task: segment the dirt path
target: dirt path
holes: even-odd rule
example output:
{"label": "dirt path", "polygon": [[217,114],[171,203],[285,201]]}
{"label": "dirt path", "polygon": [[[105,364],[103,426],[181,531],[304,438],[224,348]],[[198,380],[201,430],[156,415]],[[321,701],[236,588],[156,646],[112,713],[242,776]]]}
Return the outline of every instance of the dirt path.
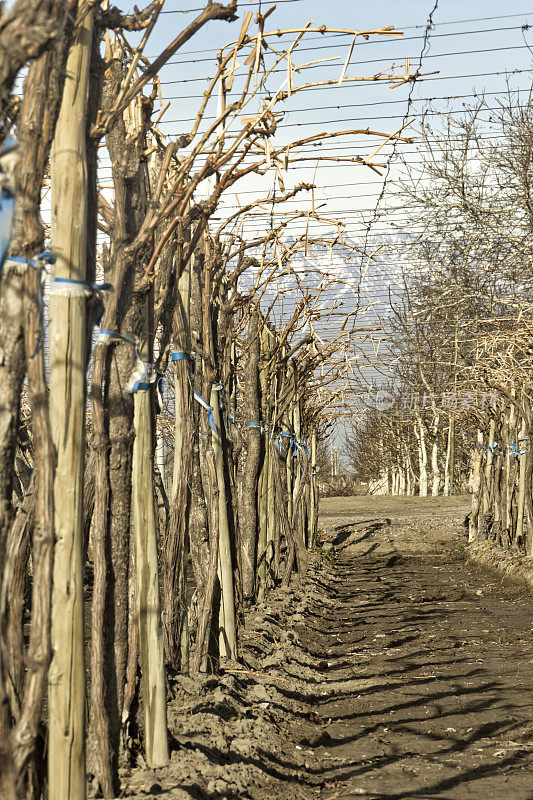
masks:
{"label": "dirt path", "polygon": [[220,678],[176,679],[172,685],[174,699],[169,716],[173,749],[171,767],[152,773],[142,769],[127,777],[126,797],[287,799],[367,797],[371,800],[413,798],[533,800],[533,648],[531,598],[522,586],[465,561],[461,521],[467,509],[464,499],[419,500],[336,498],[321,503],[322,550],[312,567],[306,588],[272,592],[266,608],[256,610],[247,620],[242,663]]}
{"label": "dirt path", "polygon": [[[322,580],[329,607],[314,606],[315,632],[308,628],[302,636],[302,645],[328,651],[328,681],[337,682],[334,697],[321,704],[320,715],[328,719],[316,754],[342,757],[346,763],[331,772],[331,786],[324,789],[323,798],[362,796],[382,798],[440,797],[445,798],[533,798],[533,648],[531,604],[520,585],[503,583],[498,575],[465,564],[460,540],[435,521],[435,514],[453,524],[454,513],[462,511],[460,503],[439,500],[424,507],[419,499],[395,506],[392,525],[339,523],[335,541],[341,548]],[[381,510],[393,505],[384,499]]]}

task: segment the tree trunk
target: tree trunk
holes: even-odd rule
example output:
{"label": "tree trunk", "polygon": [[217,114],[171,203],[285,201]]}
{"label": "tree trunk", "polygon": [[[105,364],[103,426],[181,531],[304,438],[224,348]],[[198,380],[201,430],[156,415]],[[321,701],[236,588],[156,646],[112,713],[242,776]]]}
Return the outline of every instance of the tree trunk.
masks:
{"label": "tree trunk", "polygon": [[432,432],[433,433],[432,452],[431,465],[432,463],[432,496],[439,496],[440,480],[440,473],[438,459],[438,437],[439,415],[435,414],[433,421]]}
{"label": "tree trunk", "polygon": [[188,670],[188,659],[181,658],[183,637],[187,634],[186,557],[186,547],[188,539],[189,519],[191,497],[190,492],[195,432],[193,411],[192,370],[190,323],[191,299],[191,275],[194,265],[194,255],[184,267],[179,280],[175,311],[173,316],[174,354],[174,459],[169,528],[164,547],[164,623],[166,656],[173,669]]}
{"label": "tree trunk", "polygon": [[213,488],[213,501],[211,505],[210,534],[210,545],[209,562],[207,572],[206,588],[198,605],[199,613],[196,647],[192,663],[192,670],[199,673],[207,654],[207,635],[212,618],[214,597],[217,580],[219,550],[218,546],[219,538],[218,512],[219,508],[218,487],[213,452],[208,452],[208,467],[211,484]]}
{"label": "tree trunk", "polygon": [[425,439],[424,425],[422,419],[417,414],[417,422],[415,428],[418,444],[419,470],[419,496],[426,497],[428,492],[427,461],[427,455]]}
{"label": "tree trunk", "polygon": [[240,517],[241,525],[243,597],[246,602],[252,602],[255,597],[256,559],[256,551],[258,527],[258,509],[257,502],[261,448],[261,410],[259,376],[260,343],[259,334],[259,314],[256,310],[251,317],[249,326],[246,359],[244,367],[244,413],[246,421],[246,457],[242,475],[242,489]]}
{"label": "tree trunk", "polygon": [[41,719],[42,705],[51,653],[50,633],[52,578],[54,543],[54,485],[55,455],[50,425],[49,404],[43,350],[40,344],[42,340],[41,300],[40,276],[33,270],[27,270],[25,277],[26,294],[25,303],[26,337],[26,353],[28,361],[28,386],[32,412],[33,447],[35,463],[35,493],[32,547],[32,590],[30,636],[27,658],[28,667],[25,678],[21,712],[14,730],[14,756],[18,792],[28,797],[38,794],[43,770],[36,757],[36,745]]}

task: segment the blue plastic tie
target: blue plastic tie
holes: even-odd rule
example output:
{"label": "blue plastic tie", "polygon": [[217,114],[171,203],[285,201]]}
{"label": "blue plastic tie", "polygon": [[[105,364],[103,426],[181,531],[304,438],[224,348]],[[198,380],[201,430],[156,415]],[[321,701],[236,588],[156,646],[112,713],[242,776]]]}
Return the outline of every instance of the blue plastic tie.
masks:
{"label": "blue plastic tie", "polygon": [[23,257],[17,256],[9,256],[7,260],[28,265],[36,268],[42,266],[41,262],[45,262],[49,264],[53,264],[57,260],[57,256],[48,251],[44,251],[39,254],[33,259],[28,259]]}
{"label": "blue plastic tie", "polygon": [[150,386],[150,382],[145,380],[148,375],[149,369],[152,365],[149,365],[145,362],[143,362],[145,366],[144,372],[140,379],[134,382],[134,383],[130,392],[135,393],[138,391],[144,391],[148,390]]}
{"label": "blue plastic tie", "polygon": [[15,209],[16,203],[14,194],[5,187],[1,189],[0,198],[0,281],[2,276],[2,268],[11,242],[15,213]]}
{"label": "blue plastic tie", "polygon": [[219,433],[214,419],[213,411],[213,407],[207,403],[203,397],[196,392],[194,392],[194,396],[195,400],[200,403],[208,413],[208,421],[211,428],[215,433]]}
{"label": "blue plastic tie", "polygon": [[270,433],[269,436],[269,440],[273,440],[274,438],[274,445],[279,453],[280,452],[281,452],[279,440],[279,434],[277,433]]}
{"label": "blue plastic tie", "polygon": [[99,293],[105,291],[114,291],[113,285],[110,283],[92,283],[86,280],[62,277],[57,277],[53,276],[53,283],[76,285],[81,286],[91,291]]}
{"label": "blue plastic tie", "polygon": [[194,362],[194,358],[190,354],[185,351],[177,351],[172,353],[171,358],[172,362],[176,362],[184,360]]}
{"label": "blue plastic tie", "polygon": [[103,329],[100,329],[99,334],[102,335],[106,335],[111,336],[136,345],[137,343],[136,339],[132,336],[115,331]]}

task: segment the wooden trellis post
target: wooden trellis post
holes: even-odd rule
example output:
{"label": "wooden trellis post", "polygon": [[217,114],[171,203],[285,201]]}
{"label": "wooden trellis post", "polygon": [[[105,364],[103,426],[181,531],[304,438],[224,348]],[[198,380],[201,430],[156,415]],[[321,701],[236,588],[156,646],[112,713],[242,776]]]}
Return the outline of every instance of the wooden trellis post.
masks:
{"label": "wooden trellis post", "polygon": [[220,630],[220,655],[232,660],[237,659],[237,649],[234,596],[233,566],[231,548],[231,539],[228,510],[228,500],[224,470],[224,454],[222,442],[222,423],[219,404],[219,392],[217,388],[212,388],[210,398],[215,429],[212,432],[212,442],[216,475],[219,494],[218,500],[219,512],[219,575],[221,587]]}
{"label": "wooden trellis post", "polygon": [[[55,536],[51,630],[52,660],[49,672],[49,731],[48,754],[49,800],[84,800],[86,792],[85,759],[85,677],[83,611],[83,486],[85,439],[86,375],[86,299],[82,291],[55,295],[52,286],[50,305],[50,413],[52,436],[57,455],[54,489]],[[57,256],[52,276],[84,282],[86,277],[87,220],[86,113],[94,10],[90,9],[82,19],[67,59],[65,84],[52,152],[51,166],[52,188],[52,247]]]}
{"label": "wooden trellis post", "polygon": [[270,391],[268,363],[270,352],[270,339],[266,324],[263,324],[260,338],[261,344],[261,358],[263,365],[260,371],[260,381],[262,401],[263,417],[262,421],[265,427],[265,442],[263,463],[260,482],[259,521],[257,560],[257,595],[259,599],[263,598],[266,590],[267,562],[268,508],[270,464],[270,446],[269,439],[270,417]]}
{"label": "wooden trellis post", "polygon": [[[154,504],[153,465],[152,401],[149,388],[140,388],[134,395],[134,420],[135,438],[133,448],[132,477],[132,515],[135,549],[136,585],[136,598],[142,673],[146,760],[149,766],[156,767],[164,766],[168,761],[167,723],[166,718],[166,693],[157,560],[157,537],[156,516]],[[151,362],[151,349],[149,339],[150,324],[149,297],[144,312],[144,331],[140,354],[143,361],[147,363]]]}
{"label": "wooden trellis post", "polygon": [[318,518],[318,505],[317,482],[316,474],[317,462],[317,437],[316,430],[314,427],[311,434],[311,453],[310,498],[310,520],[309,543],[309,547],[312,548],[316,545]]}
{"label": "wooden trellis post", "polygon": [[519,485],[517,509],[516,538],[520,543],[523,539],[526,480],[527,448],[526,434],[527,432],[527,425],[526,418],[522,417],[519,435],[519,440],[516,444],[516,449],[522,453],[517,457],[519,460],[519,477],[518,481]]}

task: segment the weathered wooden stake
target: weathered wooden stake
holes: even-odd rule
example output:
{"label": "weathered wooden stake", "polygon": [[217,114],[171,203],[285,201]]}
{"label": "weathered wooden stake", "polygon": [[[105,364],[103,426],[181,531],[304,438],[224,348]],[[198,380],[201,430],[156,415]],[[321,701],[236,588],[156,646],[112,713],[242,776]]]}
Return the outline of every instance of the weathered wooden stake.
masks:
{"label": "weathered wooden stake", "polygon": [[524,450],[523,454],[519,456],[519,488],[517,510],[517,516],[516,539],[521,545],[523,542],[524,520],[525,497],[526,479],[527,447],[526,437],[527,424],[524,416],[521,423],[519,437],[521,441],[517,441],[517,450]]}
{"label": "weathered wooden stake", "polygon": [[[132,516],[135,547],[136,597],[142,672],[146,762],[150,767],[160,767],[168,763],[168,751],[166,709],[166,693],[157,558],[157,536],[156,515],[154,503],[153,463],[152,401],[149,389],[140,389],[134,396],[134,418],[135,438],[133,448],[132,479]],[[148,309],[149,297],[144,316],[144,336],[140,351],[141,358],[146,362],[151,362],[151,349],[149,344],[150,316]]]}
{"label": "weathered wooden stake", "polygon": [[265,427],[265,439],[264,454],[260,485],[258,542],[257,557],[257,599],[263,599],[266,590],[267,568],[267,560],[268,512],[270,457],[269,431],[270,425],[270,407],[268,363],[270,353],[269,342],[269,333],[265,325],[263,325],[260,338],[261,344],[261,358],[263,365],[260,371],[260,382],[262,401],[262,421]]}
{"label": "weathered wooden stake", "polygon": [[[85,331],[86,299],[82,294],[61,295],[52,293],[50,303],[50,412],[52,435],[57,454],[54,493],[55,537],[51,627],[52,661],[49,673],[49,731],[48,754],[49,800],[84,800],[86,791],[85,766],[85,678],[83,612],[83,492],[86,385],[86,335]],[[53,276],[84,281],[86,276],[87,216],[86,115],[94,9],[89,9],[81,22],[67,59],[65,84],[52,152],[52,247],[57,256]]]}
{"label": "weathered wooden stake", "polygon": [[311,435],[311,464],[310,487],[310,520],[309,543],[310,548],[314,548],[316,544],[318,521],[318,489],[316,473],[317,463],[317,438],[316,429],[313,428]]}
{"label": "weathered wooden stake", "polygon": [[219,391],[215,388],[211,389],[210,401],[216,430],[212,430],[212,442],[219,495],[218,499],[219,511],[219,574],[221,587],[220,642],[220,655],[234,661],[237,657],[237,647],[235,617],[233,566],[231,547],[231,538],[228,511],[228,505],[224,469],[224,455],[222,441],[222,423],[219,404]]}

